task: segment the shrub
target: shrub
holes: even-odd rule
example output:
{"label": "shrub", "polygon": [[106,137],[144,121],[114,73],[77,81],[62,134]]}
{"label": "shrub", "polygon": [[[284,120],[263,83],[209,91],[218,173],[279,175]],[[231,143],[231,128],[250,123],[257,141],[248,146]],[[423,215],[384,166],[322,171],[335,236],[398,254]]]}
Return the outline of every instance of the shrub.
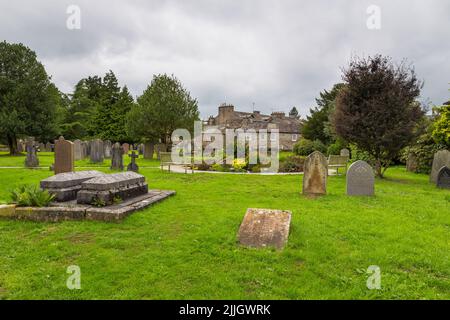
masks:
{"label": "shrub", "polygon": [[46,190],[42,190],[34,185],[22,185],[15,189],[11,192],[11,196],[12,202],[21,207],[42,207],[46,206],[53,200],[55,196],[51,194]]}
{"label": "shrub", "polygon": [[314,140],[313,143],[313,151],[318,151],[324,154],[326,153],[327,149],[327,147],[319,140]]}
{"label": "shrub", "polygon": [[407,147],[402,150],[401,159],[405,164],[410,155],[413,155],[415,158],[417,166],[414,172],[419,173],[423,173],[428,174],[431,172],[431,168],[435,152],[442,149],[446,149],[444,145],[436,144],[432,137],[428,134],[422,134],[419,138],[415,144]]}
{"label": "shrub", "polygon": [[304,138],[301,138],[294,146],[293,151],[295,155],[303,156],[307,156],[308,155],[314,151],[314,145],[312,141]]}
{"label": "shrub", "polygon": [[235,172],[243,172],[247,166],[247,162],[243,159],[238,158],[233,160],[233,167]]}
{"label": "shrub", "polygon": [[279,172],[302,172],[304,167],[305,158],[300,156],[294,156],[296,155],[288,157],[286,159],[280,162]]}

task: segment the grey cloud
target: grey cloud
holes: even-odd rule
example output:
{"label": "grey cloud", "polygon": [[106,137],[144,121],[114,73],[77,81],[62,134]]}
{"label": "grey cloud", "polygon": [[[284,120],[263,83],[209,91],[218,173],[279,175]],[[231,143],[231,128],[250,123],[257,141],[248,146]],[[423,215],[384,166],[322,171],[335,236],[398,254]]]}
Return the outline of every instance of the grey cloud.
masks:
{"label": "grey cloud", "polygon": [[[218,104],[226,101],[243,110],[251,110],[253,106],[263,112],[277,110],[288,111],[290,107],[296,105],[305,116],[321,90],[327,89],[340,80],[340,68],[345,66],[352,55],[365,55],[380,53],[392,56],[397,61],[406,58],[414,64],[419,77],[425,81],[422,97],[438,104],[449,99],[450,49],[450,4],[447,0],[351,1],[282,1],[270,0],[216,1],[206,0],[174,1],[105,1],[72,0],[52,1],[19,0],[12,2],[3,1],[0,5],[0,39],[12,42],[22,42],[35,50],[60,89],[69,93],[80,78],[94,74],[102,75],[110,69],[116,73],[122,85],[127,84],[134,96],[140,95],[150,82],[154,73],[174,73],[198,100],[203,118],[216,113]],[[71,4],[80,5],[82,18],[82,30],[68,30],[66,26],[66,7]],[[372,4],[380,6],[382,18],[381,30],[375,31],[366,29],[366,8]]]}

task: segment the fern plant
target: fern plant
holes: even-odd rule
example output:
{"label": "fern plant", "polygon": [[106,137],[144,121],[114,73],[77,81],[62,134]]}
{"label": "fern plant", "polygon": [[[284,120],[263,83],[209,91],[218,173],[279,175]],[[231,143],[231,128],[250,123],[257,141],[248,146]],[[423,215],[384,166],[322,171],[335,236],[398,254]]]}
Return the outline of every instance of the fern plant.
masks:
{"label": "fern plant", "polygon": [[43,207],[48,205],[53,200],[55,196],[51,194],[46,190],[42,190],[34,185],[21,185],[15,189],[11,192],[11,196],[12,202],[19,206],[24,207],[28,206],[33,207]]}

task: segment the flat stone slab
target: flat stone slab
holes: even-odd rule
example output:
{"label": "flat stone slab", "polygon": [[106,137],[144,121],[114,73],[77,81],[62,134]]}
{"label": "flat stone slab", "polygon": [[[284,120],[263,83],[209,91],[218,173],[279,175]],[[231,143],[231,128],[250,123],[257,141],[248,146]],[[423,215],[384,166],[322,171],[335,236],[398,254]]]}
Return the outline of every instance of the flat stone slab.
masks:
{"label": "flat stone slab", "polygon": [[82,182],[81,189],[77,194],[77,202],[81,204],[92,204],[96,202],[100,202],[108,205],[112,205],[116,199],[124,200],[147,194],[148,192],[148,186],[143,175],[138,174],[134,172],[120,172],[122,173],[111,174],[98,177]]}
{"label": "flat stone slab", "polygon": [[88,190],[105,191],[107,190],[125,187],[134,184],[144,183],[146,178],[142,175],[132,172],[122,172],[120,173],[110,174],[97,177],[86,181],[82,183],[82,190]]}
{"label": "flat stone slab", "polygon": [[291,211],[280,210],[264,209],[248,208],[239,229],[238,236],[238,241],[245,246],[258,248],[272,246],[278,249],[282,249],[286,244],[288,239],[291,219]]}
{"label": "flat stone slab", "polygon": [[97,177],[105,175],[106,174],[95,170],[90,170],[92,171],[87,171],[69,172],[57,174],[53,176],[47,178],[40,181],[41,188],[46,189],[57,189],[68,188],[76,186],[87,180]]}
{"label": "flat stone slab", "polygon": [[[0,214],[0,218],[6,218],[20,220],[27,220],[39,222],[56,222],[72,220],[96,220],[108,222],[116,222],[120,221],[135,211],[140,210],[176,194],[176,191],[166,190],[158,190],[154,189],[143,195],[124,201],[120,204],[97,208],[91,205],[77,204],[76,200],[61,202],[53,202],[47,207],[16,207],[13,213],[10,208],[6,209],[4,215]],[[0,212],[2,212],[0,205]]]}

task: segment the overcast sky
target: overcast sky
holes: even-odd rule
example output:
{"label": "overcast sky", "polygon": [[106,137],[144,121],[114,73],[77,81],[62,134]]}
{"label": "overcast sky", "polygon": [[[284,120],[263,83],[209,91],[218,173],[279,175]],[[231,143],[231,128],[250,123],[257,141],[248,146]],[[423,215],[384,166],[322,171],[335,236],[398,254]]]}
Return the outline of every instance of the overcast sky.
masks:
{"label": "overcast sky", "polygon": [[[345,67],[352,56],[365,56],[379,53],[390,56],[397,61],[406,58],[414,65],[419,78],[425,81],[421,100],[439,104],[450,99],[450,0],[413,0],[379,1],[341,0],[336,1],[232,0],[125,1],[101,0],[80,1],[50,0],[0,0],[0,39],[10,42],[22,42],[34,50],[61,91],[70,93],[79,79],[91,75],[103,75],[110,69],[115,72],[121,85],[127,85],[134,96],[140,95],[150,82],[154,74],[162,73],[175,74],[198,101],[202,117],[217,113],[217,106],[223,102],[232,103],[239,111],[259,110],[266,113],[273,111],[287,111],[295,105],[302,115],[306,115],[321,90],[330,88],[341,79],[341,67]],[[69,16],[66,11],[72,3],[81,9],[81,29],[68,29],[66,23]],[[366,12],[369,5],[377,5],[381,10],[381,28],[377,30],[367,28],[367,20],[371,15]]]}

